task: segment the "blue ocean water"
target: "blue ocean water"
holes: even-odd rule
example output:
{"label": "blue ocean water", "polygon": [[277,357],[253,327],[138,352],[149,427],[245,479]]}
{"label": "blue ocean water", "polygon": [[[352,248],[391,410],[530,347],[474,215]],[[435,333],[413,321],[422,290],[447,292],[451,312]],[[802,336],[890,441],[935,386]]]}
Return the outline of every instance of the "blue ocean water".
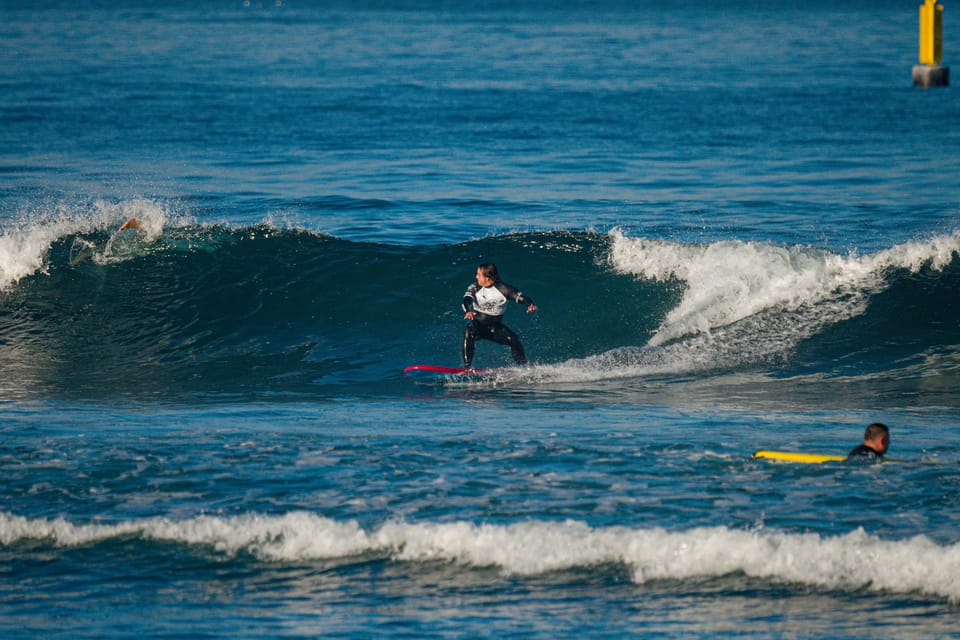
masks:
{"label": "blue ocean water", "polygon": [[[954,636],[960,617],[960,320],[960,110],[954,88],[922,90],[909,85],[917,50],[917,2],[471,2],[225,1],[61,2],[0,2],[0,485],[0,629],[5,637],[639,637],[945,638]],[[481,341],[474,364],[498,370],[482,379],[414,381],[401,374],[410,363],[459,365],[463,291],[486,260],[538,303],[536,314],[512,304],[505,319],[526,345],[530,366],[513,367],[507,348]],[[754,460],[756,448],[845,454],[874,420],[892,427],[891,463],[802,465]],[[960,34],[949,5],[943,14],[946,63]],[[131,215],[142,221],[140,231],[117,231]]]}

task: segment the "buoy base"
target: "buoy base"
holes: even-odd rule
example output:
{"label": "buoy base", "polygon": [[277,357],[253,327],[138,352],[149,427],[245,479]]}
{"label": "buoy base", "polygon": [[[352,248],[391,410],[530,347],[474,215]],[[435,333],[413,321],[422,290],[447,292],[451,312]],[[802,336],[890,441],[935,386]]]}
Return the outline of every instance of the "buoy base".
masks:
{"label": "buoy base", "polygon": [[943,86],[949,86],[949,67],[937,65],[927,65],[919,64],[913,66],[913,85],[925,88]]}

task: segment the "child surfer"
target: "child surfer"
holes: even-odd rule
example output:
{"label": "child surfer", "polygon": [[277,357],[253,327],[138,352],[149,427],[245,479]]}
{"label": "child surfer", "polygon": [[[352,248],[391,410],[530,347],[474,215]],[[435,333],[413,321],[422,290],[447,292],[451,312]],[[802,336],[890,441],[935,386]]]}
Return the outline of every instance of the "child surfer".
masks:
{"label": "child surfer", "polygon": [[537,307],[532,299],[500,279],[496,265],[490,262],[479,265],[476,272],[476,282],[467,287],[461,306],[465,313],[464,318],[471,321],[464,330],[462,353],[464,367],[470,369],[474,355],[476,340],[487,340],[509,346],[514,360],[521,365],[527,363],[524,349],[518,337],[512,330],[502,323],[502,317],[508,300],[527,305],[527,313],[536,311]]}

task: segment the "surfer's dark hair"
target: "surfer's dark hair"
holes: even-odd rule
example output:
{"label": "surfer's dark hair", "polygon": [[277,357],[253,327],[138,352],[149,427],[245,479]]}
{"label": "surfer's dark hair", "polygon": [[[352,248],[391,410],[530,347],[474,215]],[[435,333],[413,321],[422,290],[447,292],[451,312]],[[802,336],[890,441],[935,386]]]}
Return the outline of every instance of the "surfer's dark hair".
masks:
{"label": "surfer's dark hair", "polygon": [[864,439],[867,440],[872,440],[878,437],[889,436],[889,429],[885,424],[877,422],[878,423],[873,423],[868,426],[865,432]]}
{"label": "surfer's dark hair", "polygon": [[490,262],[482,263],[479,266],[480,271],[487,277],[491,279],[495,282],[499,282],[500,278],[497,267],[494,263]]}

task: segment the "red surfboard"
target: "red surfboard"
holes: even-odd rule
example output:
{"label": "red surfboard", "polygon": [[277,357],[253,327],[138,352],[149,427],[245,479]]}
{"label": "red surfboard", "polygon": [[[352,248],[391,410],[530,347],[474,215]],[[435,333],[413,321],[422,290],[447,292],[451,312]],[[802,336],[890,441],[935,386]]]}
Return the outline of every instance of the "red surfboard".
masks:
{"label": "red surfboard", "polygon": [[463,377],[482,376],[493,371],[492,369],[482,369],[451,367],[419,364],[406,367],[404,370],[404,375],[417,379],[425,379],[441,377]]}

